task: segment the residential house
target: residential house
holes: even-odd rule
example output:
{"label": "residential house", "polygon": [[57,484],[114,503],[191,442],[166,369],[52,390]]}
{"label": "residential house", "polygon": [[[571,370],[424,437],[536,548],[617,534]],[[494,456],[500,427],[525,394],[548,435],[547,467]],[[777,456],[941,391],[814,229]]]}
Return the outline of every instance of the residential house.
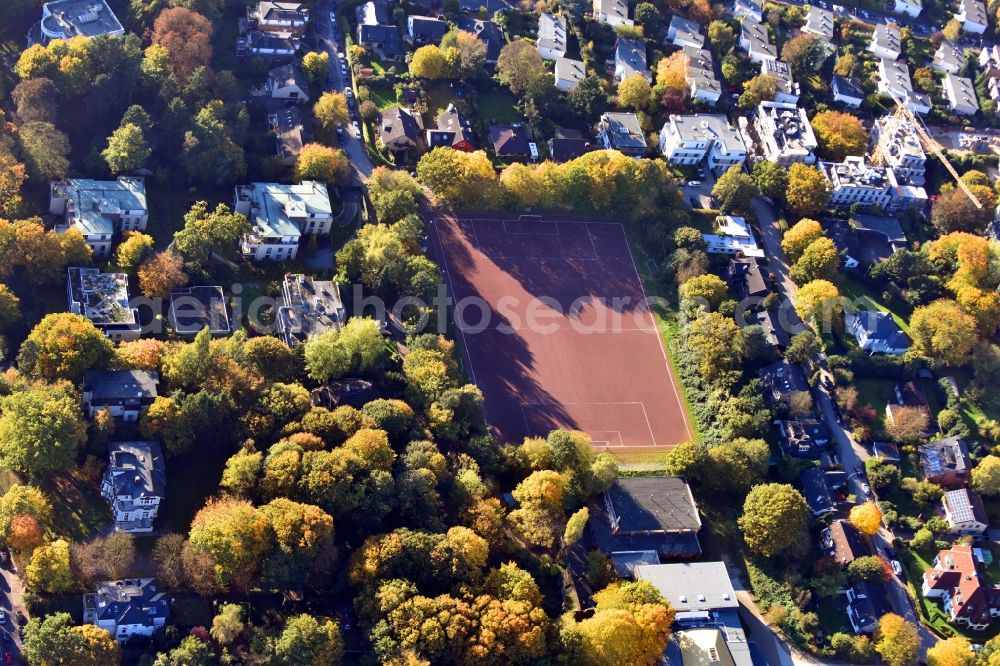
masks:
{"label": "residential house", "polygon": [[896,324],[891,315],[883,312],[868,310],[862,310],[853,315],[847,315],[846,322],[848,331],[855,339],[862,350],[870,354],[880,353],[899,356],[905,353],[910,347],[910,342],[908,338]]}
{"label": "residential house", "polygon": [[[47,43],[55,39],[66,40],[76,37],[91,38],[106,35],[116,37],[124,36],[125,30],[120,22],[105,0],[53,0],[42,5],[42,14],[39,26],[41,43]],[[8,8],[8,20],[12,20],[9,14],[12,10]]]}
{"label": "residential house", "polygon": [[624,0],[593,0],[593,18],[599,22],[607,24],[613,27],[619,25],[633,25],[633,21],[628,18],[628,3]]}
{"label": "residential house", "polygon": [[834,26],[834,15],[829,11],[823,9],[815,5],[811,5],[808,11],[805,25],[801,27],[802,32],[813,34],[819,37],[828,44],[832,42]]}
{"label": "residential house", "polygon": [[633,157],[641,157],[647,151],[647,144],[637,116],[633,113],[613,112],[607,112],[602,115],[598,125],[598,139],[605,149],[617,150],[622,153]]}
{"label": "residential house", "polygon": [[898,250],[907,248],[907,239],[896,217],[861,214],[852,215],[850,221],[853,232],[861,243],[866,254],[865,258],[873,263],[884,261]]}
{"label": "residential house", "polygon": [[680,661],[670,659],[669,663],[699,664],[717,664],[729,666],[752,666],[749,644],[739,618],[739,603],[726,564],[721,561],[666,564],[639,564],[634,567],[635,578],[651,583],[676,612],[675,627],[668,650],[675,649],[681,653]]}
{"label": "residential house", "polygon": [[765,255],[763,249],[758,246],[750,226],[743,217],[725,215],[716,217],[713,226],[713,233],[703,233],[703,238],[707,246],[707,253],[715,254],[741,255],[745,257],[757,257],[762,259]]}
{"label": "residential house", "polygon": [[759,372],[764,388],[764,396],[768,403],[773,405],[781,403],[788,404],[799,394],[809,393],[810,387],[800,366],[790,362],[782,360],[762,368]]}
{"label": "residential house", "polygon": [[115,341],[139,339],[141,332],[138,310],[131,305],[128,292],[128,276],[124,273],[102,273],[98,268],[78,267],[68,267],[67,272],[67,286],[68,310],[87,318],[108,337]]}
{"label": "residential house", "polygon": [[134,636],[150,637],[159,629],[165,626],[170,614],[169,596],[159,590],[153,578],[143,578],[101,582],[97,584],[96,592],[83,594],[83,620],[85,624],[92,624],[104,629],[120,643],[125,643]]}
{"label": "residential house", "polygon": [[159,376],[156,372],[147,370],[90,370],[84,373],[81,392],[83,413],[89,419],[94,419],[99,412],[106,410],[111,416],[124,422],[137,422],[145,410],[151,405],[158,395]]}
{"label": "residential house", "polygon": [[893,11],[898,14],[906,15],[911,18],[916,18],[922,10],[922,0],[894,0],[894,7]]}
{"label": "residential house", "polygon": [[858,108],[863,103],[865,96],[861,86],[855,81],[845,76],[834,75],[831,84],[831,91],[833,94],[834,101],[841,103],[852,108]]}
{"label": "residential house", "polygon": [[566,19],[561,15],[556,15],[548,12],[544,12],[539,15],[536,47],[543,59],[555,61],[566,56],[568,35]]}
{"label": "residential house", "polygon": [[819,168],[829,183],[830,196],[829,205],[848,209],[853,206],[887,208],[894,196],[895,188],[898,183],[892,171],[883,167],[866,164],[863,157],[852,156],[839,163],[819,161]]}
{"label": "residential house", "polygon": [[778,420],[778,426],[782,450],[785,455],[795,457],[818,459],[824,447],[830,442],[831,432],[825,422],[813,419],[801,419],[799,420]]}
{"label": "residential house", "polygon": [[978,57],[978,61],[985,77],[993,79],[1000,78],[1000,46],[993,44],[983,48],[980,52]]}
{"label": "residential house", "polygon": [[885,603],[885,589],[883,585],[861,581],[846,589],[845,593],[847,601],[846,614],[855,634],[873,634],[877,628],[879,619],[892,609]]}
{"label": "residential house", "polygon": [[751,20],[760,23],[764,20],[763,13],[763,3],[759,0],[736,0],[733,12],[735,16],[741,17],[745,20]]}
{"label": "residential house", "polygon": [[114,516],[116,530],[125,532],[140,533],[152,531],[159,506],[165,496],[166,468],[159,442],[130,441],[109,443],[109,462],[102,479],[102,495],[111,505]]}
{"label": "residential house", "polygon": [[789,317],[789,307],[772,307],[756,312],[753,320],[762,328],[765,342],[771,347],[781,350],[787,348],[791,341],[790,331],[792,323]]}
{"label": "residential house", "polygon": [[466,152],[471,152],[475,151],[474,134],[470,121],[455,105],[450,103],[446,109],[436,118],[436,129],[427,129],[426,134],[426,142],[429,149],[443,146]]}
{"label": "residential house", "polygon": [[554,68],[555,86],[558,90],[565,92],[570,92],[576,89],[579,84],[586,76],[585,66],[582,61],[562,57],[556,60]]}
{"label": "residential house", "polygon": [[794,79],[787,64],[783,61],[775,59],[766,59],[761,64],[761,74],[774,78],[776,85],[776,92],[773,102],[796,105],[800,95],[800,86]]}
{"label": "residential house", "polygon": [[981,498],[977,493],[966,488],[961,488],[945,492],[942,501],[944,516],[949,525],[951,535],[983,535],[988,527],[989,521],[985,507]]}
{"label": "residential house", "polygon": [[289,273],[284,276],[281,300],[276,312],[276,327],[278,336],[282,338],[289,347],[304,342],[310,337],[332,330],[338,330],[347,319],[346,311],[341,298],[339,286],[335,281],[318,280],[306,275]]}
{"label": "residential house", "polygon": [[619,478],[605,494],[602,502],[591,502],[591,519],[587,525],[593,542],[601,550],[612,555],[623,552],[653,551],[658,561],[670,559],[687,559],[699,556],[702,552],[698,537],[702,524],[693,496],[686,482],[682,478],[663,476]]}
{"label": "residential house", "polygon": [[727,282],[736,294],[743,300],[754,299],[759,301],[771,293],[771,289],[761,268],[760,261],[754,257],[734,257],[730,261],[727,271]]}
{"label": "residential house", "polygon": [[672,16],[668,29],[667,36],[667,40],[674,45],[681,47],[688,46],[693,48],[700,49],[704,47],[705,37],[701,33],[701,24],[695,21],[680,16],[676,14]]}
{"label": "residential house", "polygon": [[[955,43],[948,40],[942,40],[938,48],[935,52],[931,66],[936,70],[954,74],[958,74],[965,64],[964,50]],[[988,51],[984,47],[983,52]]]}
{"label": "residential house", "polygon": [[280,35],[287,38],[301,39],[304,35],[309,19],[309,8],[300,2],[270,1],[264,0],[247,9],[247,15],[248,25],[251,29]]}
{"label": "residential house", "polygon": [[497,64],[500,52],[506,41],[503,33],[499,26],[494,21],[464,17],[459,19],[458,25],[460,29],[475,35],[477,39],[486,45],[486,62],[490,64]]}
{"label": "residential house", "polygon": [[430,44],[437,45],[449,30],[449,24],[445,21],[431,16],[409,15],[407,18],[407,33],[409,37],[415,45],[426,45]]}
{"label": "residential house", "polygon": [[967,33],[982,34],[986,31],[989,25],[985,3],[981,0],[959,0],[959,9],[954,15],[955,19],[962,24],[962,30]]}
{"label": "residential house", "polygon": [[378,141],[392,156],[395,164],[402,164],[410,161],[422,147],[422,140],[423,126],[421,114],[407,110],[397,105],[384,110],[380,114],[378,126]]}
{"label": "residential house", "polygon": [[744,20],[741,24],[739,43],[740,47],[747,52],[748,57],[752,62],[760,64],[768,60],[776,60],[778,56],[776,47],[770,43],[766,24]]}
{"label": "residential house", "polygon": [[659,149],[669,163],[677,165],[691,165],[700,164],[704,159],[708,168],[716,175],[723,173],[733,166],[743,165],[747,158],[747,150],[738,130],[730,124],[727,116],[719,114],[698,114],[694,115],[670,115],[660,132]]}
{"label": "residential house", "polygon": [[618,83],[635,74],[641,74],[652,83],[652,75],[647,66],[645,39],[637,37],[623,37],[619,36],[616,42],[615,51],[615,77]]}
{"label": "residential house", "polygon": [[972,631],[986,631],[1000,614],[1000,590],[988,584],[980,571],[974,549],[968,545],[957,544],[946,550],[940,550],[933,562],[933,567],[924,571],[921,590],[924,597],[940,600],[944,611],[952,624],[962,626]]}
{"label": "residential house", "polygon": [[886,116],[876,120],[872,127],[871,146],[877,146],[882,140],[884,134],[888,132],[890,136],[884,140],[884,147],[881,157],[883,165],[891,168],[898,182],[911,184],[919,186],[924,184],[927,158],[923,148],[916,128],[910,121],[892,116]]}
{"label": "residential house", "polygon": [[948,108],[954,113],[962,115],[972,115],[980,111],[973,83],[971,79],[950,73],[945,73],[942,86],[948,102]]}
{"label": "residential house", "polygon": [[919,114],[926,114],[930,112],[931,104],[929,97],[922,93],[914,92],[908,67],[904,61],[880,58],[878,65],[878,91],[903,102],[913,112]]}
{"label": "residential house", "polygon": [[525,123],[514,123],[512,124],[491,124],[489,129],[490,139],[495,153],[498,158],[504,160],[520,160],[537,159],[538,155],[536,146],[532,141],[530,130]]}
{"label": "residential house", "polygon": [[241,241],[241,249],[244,255],[256,261],[295,259],[302,235],[328,235],[333,219],[332,208],[326,184],[315,181],[305,181],[299,184],[259,183],[236,187],[233,210],[248,217],[252,231]]}
{"label": "residential house", "polygon": [[54,226],[57,232],[64,233],[71,228],[78,230],[90,248],[95,258],[107,258],[110,254],[113,234],[132,230],[145,231],[148,219],[148,209],[143,178],[123,176],[111,181],[76,178],[53,182],[50,187],[50,213],[63,219]]}
{"label": "residential house", "polygon": [[825,556],[834,560],[843,568],[859,557],[868,556],[870,552],[862,534],[849,520],[834,520],[829,526],[820,531],[820,549]]}
{"label": "residential house", "polygon": [[302,44],[301,40],[275,33],[254,30],[248,32],[236,41],[237,54],[241,56],[251,55],[278,61],[289,60],[295,55]]}
{"label": "residential house", "polygon": [[716,77],[711,52],[706,49],[697,49],[689,47],[684,47],[684,51],[687,65],[686,80],[688,84],[691,98],[713,107],[720,99],[722,92],[722,86]]}
{"label": "residential house", "polygon": [[961,437],[949,437],[923,445],[918,448],[920,466],[923,479],[947,488],[956,488],[964,486],[969,482],[973,465],[970,458],[966,442]]}
{"label": "residential house", "polygon": [[884,23],[878,22],[876,25],[870,42],[867,49],[877,57],[895,60],[899,58],[902,50],[901,41],[901,32],[899,26],[889,23]]}
{"label": "residential house", "polygon": [[207,328],[212,336],[228,335],[231,331],[230,316],[224,291],[221,286],[192,286],[172,292],[170,299],[169,321],[172,329],[179,335],[192,336]]}
{"label": "residential house", "polygon": [[265,90],[271,98],[294,101],[298,103],[307,102],[309,98],[309,87],[308,82],[300,67],[293,62],[270,70],[265,85]]}
{"label": "residential house", "polygon": [[359,46],[375,52],[385,59],[392,60],[399,60],[403,58],[405,51],[398,29],[393,25],[375,25],[359,24],[357,37]]}
{"label": "residential house", "polygon": [[802,472],[798,477],[804,496],[812,514],[816,517],[835,512],[839,503],[835,492],[846,485],[847,481],[846,473],[839,471],[826,471],[817,467],[812,467]]}
{"label": "residential house", "polygon": [[286,166],[294,165],[303,147],[313,141],[312,122],[298,106],[282,109],[270,115],[268,120],[275,134],[276,154],[279,161]]}
{"label": "residential house", "polygon": [[595,149],[594,145],[578,130],[562,128],[557,128],[554,137],[548,141],[549,158],[556,162],[566,162],[581,156]]}
{"label": "residential house", "polygon": [[812,165],[816,160],[815,152],[818,143],[805,110],[793,104],[766,101],[760,103],[754,118],[753,127],[757,137],[757,146],[763,158],[786,167],[796,162]]}

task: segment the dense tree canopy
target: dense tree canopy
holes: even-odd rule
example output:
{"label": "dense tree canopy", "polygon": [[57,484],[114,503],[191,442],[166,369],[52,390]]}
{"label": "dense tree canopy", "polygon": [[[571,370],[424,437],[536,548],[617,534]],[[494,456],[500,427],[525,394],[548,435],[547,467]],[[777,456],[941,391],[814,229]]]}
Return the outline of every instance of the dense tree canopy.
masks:
{"label": "dense tree canopy", "polygon": [[746,498],[743,514],[738,522],[746,542],[752,551],[771,558],[801,545],[808,523],[809,510],[805,500],[800,493],[791,486],[783,484],[772,483],[759,485],[751,489]]}

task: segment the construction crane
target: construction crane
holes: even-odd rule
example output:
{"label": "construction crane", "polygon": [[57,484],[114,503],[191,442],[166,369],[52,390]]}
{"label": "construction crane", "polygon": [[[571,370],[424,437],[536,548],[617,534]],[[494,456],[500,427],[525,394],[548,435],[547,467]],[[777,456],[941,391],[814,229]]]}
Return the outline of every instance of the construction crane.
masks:
{"label": "construction crane", "polygon": [[890,150],[889,145],[896,133],[907,123],[912,126],[924,150],[931,153],[938,158],[948,171],[960,189],[964,192],[977,208],[981,209],[983,205],[963,180],[944,154],[942,146],[932,136],[918,116],[911,111],[907,105],[908,99],[904,101],[899,99],[890,91],[886,91],[896,104],[896,110],[889,118],[880,132],[878,142],[873,151],[871,158],[874,163],[881,166],[888,166],[887,156]]}

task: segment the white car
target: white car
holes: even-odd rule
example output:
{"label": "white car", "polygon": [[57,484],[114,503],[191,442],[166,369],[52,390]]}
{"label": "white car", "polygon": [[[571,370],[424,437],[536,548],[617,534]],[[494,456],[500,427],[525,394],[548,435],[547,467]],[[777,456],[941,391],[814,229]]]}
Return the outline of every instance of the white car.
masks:
{"label": "white car", "polygon": [[701,186],[701,182],[696,180],[692,180],[687,183],[687,186],[692,187],[699,187]]}
{"label": "white car", "polygon": [[6,613],[4,609],[0,608],[0,625],[2,625],[6,624]]}
{"label": "white car", "polygon": [[903,576],[903,570],[899,561],[897,560],[891,560],[891,566],[893,571],[895,575],[899,576]]}
{"label": "white car", "polygon": [[360,128],[359,122],[356,120],[352,122],[352,124],[355,130],[356,136],[361,139],[362,134]]}
{"label": "white car", "polygon": [[866,496],[870,496],[871,495],[871,491],[870,486],[866,483],[861,483],[861,488],[863,492]]}

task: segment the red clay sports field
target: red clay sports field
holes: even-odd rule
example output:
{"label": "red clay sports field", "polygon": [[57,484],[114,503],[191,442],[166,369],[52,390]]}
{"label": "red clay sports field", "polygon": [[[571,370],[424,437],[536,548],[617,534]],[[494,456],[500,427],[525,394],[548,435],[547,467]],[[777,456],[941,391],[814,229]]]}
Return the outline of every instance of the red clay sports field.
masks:
{"label": "red clay sports field", "polygon": [[543,436],[556,427],[588,432],[597,447],[625,452],[669,447],[692,438],[689,423],[653,316],[643,304],[645,293],[621,224],[531,217],[504,218],[438,216],[429,224],[430,244],[444,270],[449,291],[457,306],[458,335],[468,374],[484,393],[488,420],[504,441],[518,443],[526,436]]}

